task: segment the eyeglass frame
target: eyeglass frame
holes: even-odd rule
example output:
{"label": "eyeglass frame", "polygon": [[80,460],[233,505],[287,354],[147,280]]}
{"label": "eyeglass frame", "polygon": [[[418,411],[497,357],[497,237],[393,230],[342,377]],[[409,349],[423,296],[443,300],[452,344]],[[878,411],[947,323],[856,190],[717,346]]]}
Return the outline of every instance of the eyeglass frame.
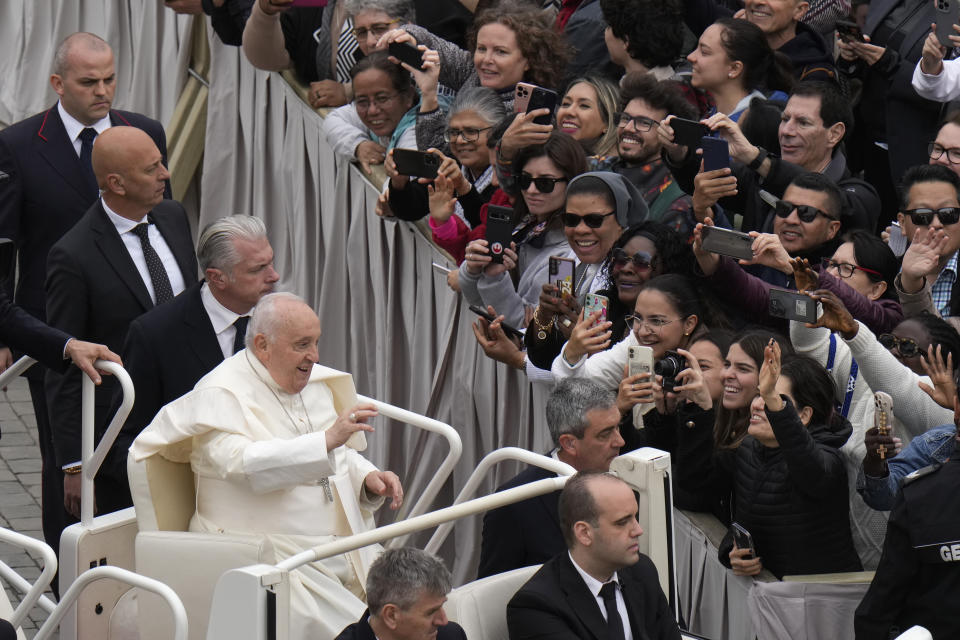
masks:
{"label": "eyeglass frame", "polygon": [[[385,23],[375,23],[369,28],[362,28],[355,27],[350,30],[351,35],[358,41],[362,38],[366,38],[368,33],[373,33],[374,36],[379,38],[390,30],[391,25],[402,22],[402,19],[398,18]],[[377,27],[382,27],[382,29],[377,29]]]}
{"label": "eyeglass frame", "polygon": [[[918,355],[922,357],[926,357],[926,353],[920,348],[915,339],[911,338],[901,338],[891,333],[884,333],[877,337],[878,342],[889,351],[895,347],[902,357],[907,358],[914,357]],[[916,353],[909,354],[905,353],[901,348],[901,344],[908,344],[912,345]],[[890,346],[886,346],[883,342],[893,341]]]}
{"label": "eyeglass frame", "polygon": [[[610,259],[611,266],[624,265],[631,263],[639,271],[647,271],[652,269],[652,263],[653,257],[648,252],[642,251],[635,252],[633,255],[628,254],[622,247],[617,247],[611,250]],[[642,255],[646,260],[638,264],[637,257]]]}
{"label": "eyeglass frame", "polygon": [[[642,328],[645,324],[650,331],[659,336],[664,327],[681,320],[680,318],[669,320],[663,320],[659,318],[640,318],[634,314],[630,314],[624,317],[625,322],[631,329],[631,331],[638,335],[640,330],[635,324],[639,322]],[[652,324],[650,320],[656,320],[660,324]]]}
{"label": "eyeglass frame", "polygon": [[[944,147],[935,141],[927,143],[927,154],[930,159],[939,160],[946,152],[948,164],[960,164],[960,148],[955,147],[951,148]],[[937,147],[941,151],[936,155],[934,155],[934,151]],[[950,157],[955,154],[957,157],[956,161]]]}
{"label": "eyeglass frame", "polygon": [[[470,127],[460,129],[448,128],[443,131],[443,138],[445,142],[451,142],[458,137],[467,142],[473,142],[478,141],[482,132],[492,129],[493,125],[478,129]],[[473,132],[471,137],[467,137],[467,131]]]}
{"label": "eyeglass frame", "polygon": [[560,215],[561,221],[564,227],[571,228],[575,228],[582,223],[592,229],[598,229],[602,226],[605,219],[610,216],[616,215],[616,211],[605,213],[590,213],[582,215],[575,214],[563,211]]}
{"label": "eyeglass frame", "polygon": [[[840,263],[835,261],[830,258],[822,258],[822,268],[825,270],[831,267],[835,267],[840,278],[847,279],[852,277],[855,271],[858,270],[882,278],[882,274],[875,270],[848,263]],[[843,275],[843,271],[840,267],[847,268],[849,272],[847,275]]]}
{"label": "eyeglass frame", "polygon": [[[787,218],[793,211],[797,211],[798,217],[800,221],[808,224],[816,220],[817,215],[821,215],[831,221],[839,221],[839,219],[832,216],[818,208],[810,205],[798,205],[783,199],[779,199],[774,207],[774,212],[777,217],[783,218]],[[815,213],[811,216],[809,212],[812,210]],[[789,206],[789,209],[784,209],[783,206]]]}
{"label": "eyeglass frame", "polygon": [[[614,118],[618,125],[625,127],[629,125],[632,122],[636,131],[641,132],[650,132],[655,126],[659,124],[657,121],[645,116],[633,116],[625,112],[618,112],[614,114]],[[648,125],[644,127],[638,123],[643,120],[644,125]]]}
{"label": "eyeglass frame", "polygon": [[[929,226],[933,221],[933,217],[936,216],[944,226],[954,224],[960,221],[960,207],[943,207],[935,209],[923,207],[914,209],[901,211],[905,216],[909,216],[912,223],[917,226]],[[956,220],[949,221],[944,219],[940,214],[948,211],[957,216]],[[927,216],[931,216],[925,222],[916,220],[916,216]]]}
{"label": "eyeglass frame", "polygon": [[[568,178],[563,177],[557,178],[546,176],[540,176],[536,178],[523,171],[516,179],[517,184],[522,191],[526,191],[532,183],[538,192],[544,194],[552,193],[555,189],[557,183],[562,182],[569,182]],[[549,190],[544,190],[541,185],[546,182],[550,185]]]}
{"label": "eyeglass frame", "polygon": [[362,111],[366,112],[374,104],[381,110],[402,95],[400,92],[396,92],[388,96],[376,96],[371,100],[367,100],[362,103],[358,99],[354,99],[353,104],[355,108],[358,112]]}

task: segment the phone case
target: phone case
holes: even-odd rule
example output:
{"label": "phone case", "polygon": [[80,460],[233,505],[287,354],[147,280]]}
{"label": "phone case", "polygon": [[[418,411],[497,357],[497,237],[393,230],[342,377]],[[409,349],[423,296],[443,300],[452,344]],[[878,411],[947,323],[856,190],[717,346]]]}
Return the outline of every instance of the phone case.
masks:
{"label": "phone case", "polygon": [[539,87],[535,87],[531,94],[527,107],[526,112],[530,112],[542,108],[548,108],[551,112],[545,115],[541,115],[534,118],[533,122],[537,124],[548,125],[552,123],[553,114],[559,99],[558,94],[552,90]]}
{"label": "phone case", "polygon": [[679,145],[690,147],[697,147],[700,141],[705,135],[709,134],[710,130],[708,126],[699,122],[682,118],[674,117],[670,120],[670,126],[674,132],[674,142]]}
{"label": "phone case", "polygon": [[512,220],[513,210],[509,208],[493,205],[488,205],[488,212],[486,232],[486,237],[492,261],[496,263],[502,263],[504,250],[510,246],[513,228]]}
{"label": "phone case", "polygon": [[865,42],[861,29],[855,22],[847,20],[836,20],[836,29],[841,38],[849,42]]}
{"label": "phone case", "polygon": [[555,256],[549,257],[549,265],[548,282],[553,285],[558,287],[560,297],[564,294],[574,295],[574,281],[575,265],[573,259]]}
{"label": "phone case", "polygon": [[753,256],[752,244],[754,239],[745,233],[718,227],[710,227],[704,226],[702,230],[702,245],[705,250],[722,255],[745,260],[751,260]]}
{"label": "phone case", "polygon": [[940,44],[949,49],[955,47],[948,37],[950,35],[958,35],[953,29],[953,25],[960,22],[960,0],[936,0],[935,12],[936,34]]}
{"label": "phone case", "polygon": [[422,58],[423,52],[406,42],[391,42],[388,47],[388,53],[392,56],[416,69],[422,69],[423,62]]}
{"label": "phone case", "polygon": [[735,522],[731,524],[733,536],[737,547],[741,549],[749,549],[752,555],[756,555],[756,552],[752,536],[747,530],[737,523]]}
{"label": "phone case", "polygon": [[[628,348],[628,375],[631,376],[641,373],[653,373],[653,349],[647,346],[637,345]],[[633,406],[633,421],[635,426],[643,427],[643,423],[642,416],[655,407],[655,403],[642,403]]]}
{"label": "phone case", "polygon": [[769,316],[809,323],[815,322],[817,318],[816,302],[806,295],[792,291],[772,287],[769,291]]}
{"label": "phone case", "polygon": [[415,150],[409,149],[393,148],[393,160],[400,175],[428,178],[432,179],[437,176],[440,163],[440,158],[436,154]]}
{"label": "phone case", "polygon": [[[893,414],[893,401],[891,396],[884,392],[874,392],[874,399],[875,406],[874,419],[874,425],[877,429],[879,435],[888,436],[892,434]],[[885,459],[886,451],[886,446],[881,446],[878,451],[880,459]]]}
{"label": "phone case", "polygon": [[703,137],[700,141],[700,148],[702,149],[703,167],[703,171],[712,171],[729,167],[729,146],[726,140],[709,137]]}
{"label": "phone case", "polygon": [[890,228],[890,232],[888,241],[888,245],[893,253],[898,257],[902,256],[905,252],[907,247],[907,239],[902,230],[901,226],[897,223],[893,222]]}
{"label": "phone case", "polygon": [[531,94],[537,87],[531,83],[520,82],[516,84],[514,106],[516,113],[523,113],[527,111],[527,106],[528,106]]}
{"label": "phone case", "polygon": [[609,302],[608,297],[598,294],[590,293],[585,296],[584,313],[584,319],[599,310],[602,312],[600,317],[598,318],[597,323],[606,321],[607,317],[607,310]]}

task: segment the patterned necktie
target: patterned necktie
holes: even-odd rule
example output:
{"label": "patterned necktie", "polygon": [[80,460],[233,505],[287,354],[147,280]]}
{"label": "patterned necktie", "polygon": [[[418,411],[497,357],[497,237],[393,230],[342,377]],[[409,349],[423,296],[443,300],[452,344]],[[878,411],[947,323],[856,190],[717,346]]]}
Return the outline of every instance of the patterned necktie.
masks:
{"label": "patterned necktie", "polygon": [[616,582],[611,581],[604,584],[600,591],[600,595],[603,599],[607,615],[607,628],[609,640],[625,640],[623,624],[620,614],[617,607],[616,596],[616,592],[617,586]]}
{"label": "patterned necktie", "polygon": [[91,127],[87,127],[80,132],[79,137],[81,141],[80,156],[80,161],[83,174],[85,180],[92,189],[94,193],[98,193],[99,190],[94,172],[92,166],[92,152],[94,140],[97,136],[97,131]]}
{"label": "patterned necktie", "polygon": [[139,237],[151,281],[154,289],[156,306],[174,298],[170,281],[167,273],[160,258],[150,243],[148,237],[149,223],[142,223],[133,228],[133,233]]}
{"label": "patterned necktie", "polygon": [[233,345],[233,353],[235,354],[245,347],[245,339],[247,327],[250,317],[248,316],[239,316],[233,324],[236,330]]}

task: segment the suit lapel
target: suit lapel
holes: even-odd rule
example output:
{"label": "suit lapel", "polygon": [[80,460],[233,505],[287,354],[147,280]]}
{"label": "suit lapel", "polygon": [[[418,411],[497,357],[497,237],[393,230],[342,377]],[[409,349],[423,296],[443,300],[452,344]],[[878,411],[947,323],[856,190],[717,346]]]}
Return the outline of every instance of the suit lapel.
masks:
{"label": "suit lapel", "polygon": [[203,305],[200,291],[202,286],[198,284],[186,291],[184,295],[189,295],[186,312],[183,319],[188,328],[187,333],[191,348],[203,367],[209,372],[223,361],[223,354],[208,315]]}
{"label": "suit lapel", "polygon": [[579,619],[586,630],[597,640],[607,640],[607,625],[595,597],[591,594],[582,578],[573,565],[568,553],[564,551],[559,558],[558,567],[558,578],[569,608]]}
{"label": "suit lapel", "polygon": [[146,312],[154,306],[144,282],[119,234],[107,216],[99,199],[95,205],[94,214],[91,226],[96,235],[95,242],[106,260],[130,290]]}
{"label": "suit lapel", "polygon": [[642,609],[642,605],[644,592],[643,585],[639,584],[628,571],[622,570],[617,573],[628,614],[629,620],[633,635],[634,640],[648,640],[645,627],[643,624],[644,617]]}
{"label": "suit lapel", "polygon": [[83,178],[83,173],[78,154],[68,136],[56,105],[47,111],[35,139],[39,154],[82,198],[84,202],[93,202],[97,196]]}
{"label": "suit lapel", "polygon": [[184,243],[182,238],[178,237],[172,223],[165,215],[157,214],[157,207],[151,213],[151,219],[165,240],[175,259],[187,286],[197,282],[196,264],[193,255],[193,249],[189,242]]}

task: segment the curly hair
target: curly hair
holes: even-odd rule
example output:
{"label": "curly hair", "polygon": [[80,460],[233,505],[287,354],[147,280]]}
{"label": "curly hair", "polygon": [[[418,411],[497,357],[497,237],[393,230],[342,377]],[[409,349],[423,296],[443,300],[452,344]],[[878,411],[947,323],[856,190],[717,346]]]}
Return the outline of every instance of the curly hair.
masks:
{"label": "curly hair", "polygon": [[601,11],[614,36],[626,43],[627,52],[631,58],[639,61],[648,68],[672,65],[682,54],[684,35],[684,26],[680,4],[677,0],[600,0]]}
{"label": "curly hair", "polygon": [[527,4],[503,2],[477,14],[467,38],[469,50],[476,51],[477,36],[482,27],[496,23],[509,28],[514,34],[521,53],[528,63],[528,69],[524,75],[524,80],[545,88],[557,89],[561,86],[567,64],[572,57],[573,51],[560,34],[553,29],[551,24],[541,12]]}

